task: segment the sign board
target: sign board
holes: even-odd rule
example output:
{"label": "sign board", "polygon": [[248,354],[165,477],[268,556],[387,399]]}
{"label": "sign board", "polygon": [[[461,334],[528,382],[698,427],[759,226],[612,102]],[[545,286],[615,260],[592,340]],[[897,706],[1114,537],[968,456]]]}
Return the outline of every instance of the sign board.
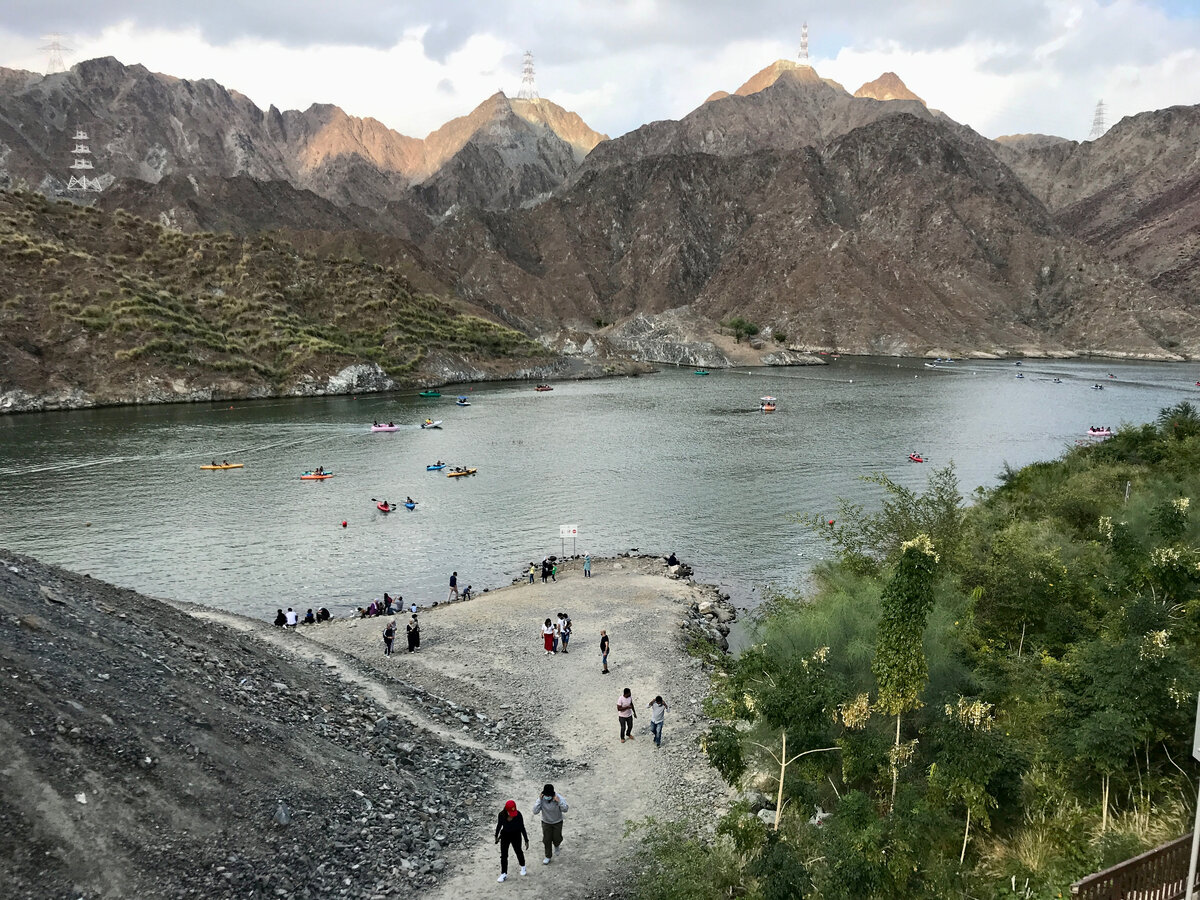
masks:
{"label": "sign board", "polygon": [[560,526],[560,539],[575,539],[578,535],[578,525],[574,524],[565,524]]}
{"label": "sign board", "polygon": [[1193,757],[1200,762],[1200,695],[1198,695],[1197,711],[1197,715],[1193,741],[1193,747],[1192,751]]}

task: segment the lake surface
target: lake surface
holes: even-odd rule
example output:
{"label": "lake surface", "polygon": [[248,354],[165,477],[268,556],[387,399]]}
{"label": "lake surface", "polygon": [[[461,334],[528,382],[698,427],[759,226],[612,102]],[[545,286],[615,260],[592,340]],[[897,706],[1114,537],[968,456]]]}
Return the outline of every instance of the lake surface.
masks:
{"label": "lake surface", "polygon": [[[126,408],[0,417],[0,545],[157,596],[185,599],[264,617],[285,606],[346,610],[387,592],[424,605],[443,598],[451,570],[478,590],[505,585],[532,560],[563,552],[558,526],[577,523],[580,539],[564,549],[607,556],[632,549],[677,554],[695,567],[698,578],[723,585],[741,605],[754,605],[764,585],[797,586],[827,548],[796,520],[800,513],[833,514],[838,496],[871,503],[881,492],[857,477],[880,471],[918,488],[933,468],[954,461],[966,496],[977,486],[994,484],[1001,467],[1052,458],[1082,438],[1088,426],[1152,422],[1162,407],[1200,396],[1197,365],[1058,361],[959,363],[951,370],[930,370],[919,360],[843,358],[826,367],[715,371],[705,378],[674,369],[642,378],[556,383],[552,392],[537,393],[525,382],[470,387],[471,407],[455,407],[453,388],[436,401],[410,394]],[[424,467],[438,459],[480,469],[475,477],[452,479]],[[408,494],[419,502],[415,511],[378,512],[371,498],[402,502]],[[325,482],[301,482],[299,474],[321,464],[337,474]],[[197,468],[213,459],[243,462],[245,469],[210,472]],[[778,412],[765,415],[756,409],[760,395],[777,396]],[[396,433],[369,433],[375,418],[403,425]],[[440,431],[416,427],[426,416],[445,421]],[[927,454],[925,466],[907,461],[913,449]]]}

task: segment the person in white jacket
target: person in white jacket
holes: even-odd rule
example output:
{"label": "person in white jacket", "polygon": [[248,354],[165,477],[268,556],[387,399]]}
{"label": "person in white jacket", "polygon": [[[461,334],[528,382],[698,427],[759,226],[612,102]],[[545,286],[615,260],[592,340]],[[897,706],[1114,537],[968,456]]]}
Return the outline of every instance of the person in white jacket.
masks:
{"label": "person in white jacket", "polygon": [[568,809],[568,804],[555,790],[553,784],[546,784],[533,809],[533,815],[541,814],[544,851],[543,864],[549,864],[556,850],[561,854],[563,815]]}

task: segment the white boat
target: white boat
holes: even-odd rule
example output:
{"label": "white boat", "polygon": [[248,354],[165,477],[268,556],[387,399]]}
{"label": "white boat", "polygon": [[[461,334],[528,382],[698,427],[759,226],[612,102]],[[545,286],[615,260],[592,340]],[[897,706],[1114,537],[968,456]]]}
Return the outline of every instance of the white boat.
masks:
{"label": "white boat", "polygon": [[457,406],[463,407],[471,405],[469,399],[465,396],[458,396],[455,402]]}
{"label": "white boat", "polygon": [[767,396],[760,397],[760,405],[759,409],[763,412],[773,412],[776,410],[777,402],[775,397]]}
{"label": "white boat", "polygon": [[438,429],[441,427],[443,420],[431,421],[433,420],[427,420],[420,425],[421,429]]}

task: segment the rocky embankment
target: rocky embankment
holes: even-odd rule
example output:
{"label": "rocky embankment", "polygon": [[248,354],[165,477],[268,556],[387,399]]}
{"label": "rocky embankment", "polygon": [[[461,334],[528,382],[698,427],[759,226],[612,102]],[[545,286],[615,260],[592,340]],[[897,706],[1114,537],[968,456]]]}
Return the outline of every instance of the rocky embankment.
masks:
{"label": "rocky embankment", "polygon": [[409,893],[437,885],[447,864],[445,853],[462,842],[478,820],[473,803],[487,792],[495,763],[481,751],[435,736],[438,719],[468,715],[431,692],[407,693],[404,708],[429,721],[428,729],[399,714],[384,695],[331,674],[325,662],[295,658],[250,636],[110,585],[0,550],[0,671],[5,687],[0,703],[0,884],[5,898],[252,897],[373,897]]}

